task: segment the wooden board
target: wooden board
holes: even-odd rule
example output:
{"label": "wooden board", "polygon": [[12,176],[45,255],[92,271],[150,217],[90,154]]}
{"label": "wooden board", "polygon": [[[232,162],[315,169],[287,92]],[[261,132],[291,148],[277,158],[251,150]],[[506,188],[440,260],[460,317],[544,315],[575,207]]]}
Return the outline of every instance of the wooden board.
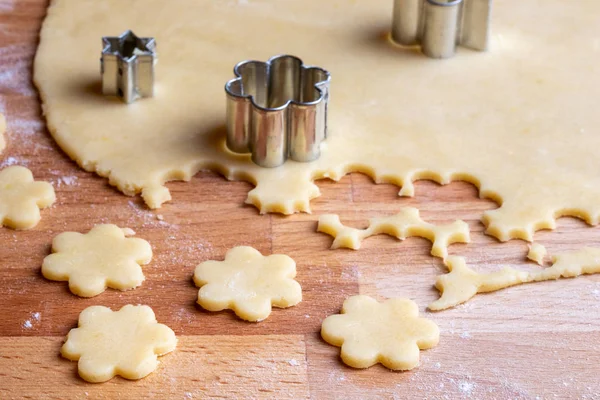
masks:
{"label": "wooden board", "polygon": [[[260,216],[253,207],[242,205],[250,185],[242,182],[228,182],[216,174],[201,171],[191,182],[168,184],[174,200],[155,213],[146,209],[139,198],[128,198],[109,186],[106,180],[81,170],[60,151],[46,131],[37,94],[31,83],[31,65],[47,3],[43,0],[0,0],[0,110],[7,116],[9,146],[0,159],[3,166],[14,163],[30,167],[37,178],[53,181],[59,198],[54,208],[43,211],[43,221],[32,231],[18,232],[0,227],[0,399],[35,398],[71,399],[90,398],[270,398],[358,399],[475,398],[600,398],[600,275],[521,286],[475,298],[467,304],[448,311],[426,314],[441,327],[440,346],[422,353],[422,367],[410,372],[395,373],[378,366],[365,370],[353,370],[340,363],[337,349],[324,343],[318,334],[323,317],[338,312],[345,297],[360,293],[382,298],[400,296],[415,299],[424,313],[426,305],[438,296],[432,282],[444,269],[441,261],[429,255],[430,243],[421,239],[398,240],[383,236],[366,240],[361,250],[328,250],[332,238],[315,232],[319,213],[340,213],[343,221],[362,228],[370,217],[395,214],[401,206],[417,206],[425,219],[436,224],[464,218],[472,229],[472,244],[450,246],[450,253],[465,256],[470,264],[485,271],[509,265],[525,268],[541,268],[525,261],[528,246],[520,240],[502,244],[483,234],[482,211],[496,207],[494,203],[478,199],[475,187],[460,182],[442,187],[429,182],[418,182],[415,199],[397,198],[398,187],[373,184],[368,177],[355,173],[337,182],[319,181],[322,196],[312,202],[313,215]],[[83,308],[97,304],[118,308],[129,303],[151,305],[160,321],[172,327],[180,339],[178,350],[162,359],[158,371],[136,383],[117,378],[105,384],[88,384],[77,377],[76,364],[59,357],[59,347]],[[269,320],[256,324],[241,322],[228,312],[210,314],[195,306],[196,290],[191,279],[194,266],[207,259],[222,259],[229,248],[243,244],[253,246],[265,254],[286,253],[298,262],[298,279],[304,290],[304,301],[295,308],[274,311]],[[39,273],[53,236],[65,230],[86,232],[95,224],[107,222],[131,228],[153,245],[155,258],[144,270],[147,279],[141,288],[127,292],[110,291],[89,300],[71,295],[64,283],[48,282]],[[539,232],[535,237],[554,254],[579,248],[583,245],[600,246],[600,230],[573,219],[561,219],[555,232]]]}

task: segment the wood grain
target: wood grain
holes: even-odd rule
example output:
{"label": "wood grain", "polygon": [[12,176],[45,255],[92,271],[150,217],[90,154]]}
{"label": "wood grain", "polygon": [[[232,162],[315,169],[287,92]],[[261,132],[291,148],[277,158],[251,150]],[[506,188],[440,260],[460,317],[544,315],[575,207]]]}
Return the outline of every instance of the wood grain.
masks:
{"label": "wood grain", "polygon": [[[300,335],[228,336],[180,336],[177,351],[160,358],[161,363],[157,371],[144,379],[136,381],[127,381],[118,377],[104,384],[91,384],[77,378],[77,364],[61,358],[57,352],[62,344],[62,339],[55,337],[22,337],[0,338],[0,344],[4,349],[3,357],[8,358],[10,363],[0,363],[0,373],[6,386],[0,388],[0,397],[7,398],[18,392],[22,397],[40,398],[40,387],[44,390],[43,396],[50,399],[117,398],[139,398],[160,399],[171,398],[190,399],[200,397],[215,398],[284,398],[288,399],[307,398],[309,394],[304,337]],[[33,376],[37,385],[32,385],[30,380]],[[40,353],[39,349],[51,350]]]}
{"label": "wood grain", "polygon": [[[201,172],[189,183],[169,183],[174,200],[155,212],[147,210],[139,198],[128,198],[107,185],[105,180],[77,168],[53,142],[45,128],[36,91],[31,84],[31,66],[47,2],[43,0],[0,1],[0,111],[7,116],[9,146],[0,160],[3,166],[13,163],[29,166],[37,178],[55,183],[58,204],[42,213],[42,222],[32,231],[18,232],[0,229],[0,399],[37,398],[291,398],[340,399],[491,398],[600,398],[600,276],[593,276],[521,286],[486,295],[479,295],[465,305],[440,313],[426,313],[424,307],[438,296],[432,285],[436,275],[444,271],[441,261],[429,256],[429,242],[414,237],[403,242],[382,235],[365,241],[361,250],[329,250],[331,237],[315,232],[318,214],[338,212],[345,223],[363,228],[371,217],[395,214],[403,206],[418,207],[424,220],[440,224],[463,218],[472,229],[472,244],[450,246],[450,254],[465,256],[472,267],[490,271],[506,265],[522,268],[541,268],[525,260],[527,245],[521,241],[501,243],[483,234],[482,211],[496,207],[494,203],[478,199],[475,187],[459,182],[442,187],[429,182],[418,182],[416,198],[398,198],[395,185],[374,185],[369,178],[355,173],[338,182],[318,181],[323,196],[312,202],[313,213],[286,217],[275,215],[262,216],[243,202],[251,184],[227,181],[212,172]],[[379,367],[357,372],[340,363],[337,349],[324,343],[318,335],[322,318],[338,311],[345,297],[359,292],[380,298],[406,295],[419,303],[422,312],[441,326],[440,346],[422,353],[422,367],[410,372],[396,374]],[[90,385],[77,378],[75,364],[59,357],[58,350],[66,333],[76,325],[79,312],[89,305],[99,304],[117,308],[129,303],[151,305],[159,321],[172,327],[181,340],[177,351],[165,357],[156,373],[136,383],[117,378],[107,384]],[[275,310],[270,318],[258,325],[239,321],[230,312],[208,313],[195,306],[196,290],[191,279],[195,264],[210,259],[222,259],[229,248],[241,244],[253,246],[265,254],[286,253],[296,260],[304,297],[302,304],[286,310]],[[131,228],[153,245],[155,257],[144,269],[147,280],[136,290],[124,292],[110,290],[90,300],[71,295],[64,283],[44,281],[39,270],[54,235],[67,230],[86,232],[95,224],[107,222]],[[573,219],[561,219],[555,232],[539,232],[535,237],[554,254],[587,246],[600,246],[600,230]]]}

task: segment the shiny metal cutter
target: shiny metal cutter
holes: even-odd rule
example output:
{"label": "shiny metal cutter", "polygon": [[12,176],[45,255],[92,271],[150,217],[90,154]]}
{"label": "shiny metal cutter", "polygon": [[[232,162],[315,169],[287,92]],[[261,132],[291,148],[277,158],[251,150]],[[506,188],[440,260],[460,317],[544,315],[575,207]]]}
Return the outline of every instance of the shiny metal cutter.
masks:
{"label": "shiny metal cutter", "polygon": [[327,110],[329,98],[330,73],[322,68],[305,66],[300,58],[288,55],[278,55],[265,62],[255,61],[244,61],[236,65],[234,69],[235,78],[227,82],[225,86],[227,101],[227,147],[232,151],[238,153],[251,153],[253,162],[262,167],[276,167],[281,165],[288,159],[301,162],[315,161],[320,155],[320,144],[327,136]]}
{"label": "shiny metal cutter", "polygon": [[397,43],[404,45],[411,45],[420,44],[424,54],[432,58],[448,58],[454,56],[457,44],[479,51],[487,50],[490,32],[490,24],[492,4],[492,0],[394,0],[394,6],[392,26],[392,39]]}
{"label": "shiny metal cutter", "polygon": [[104,94],[118,96],[128,104],[141,97],[152,97],[154,93],[154,67],[156,60],[156,43],[154,38],[141,38],[135,35],[130,29],[117,37],[102,37],[103,48],[101,58],[102,90]]}

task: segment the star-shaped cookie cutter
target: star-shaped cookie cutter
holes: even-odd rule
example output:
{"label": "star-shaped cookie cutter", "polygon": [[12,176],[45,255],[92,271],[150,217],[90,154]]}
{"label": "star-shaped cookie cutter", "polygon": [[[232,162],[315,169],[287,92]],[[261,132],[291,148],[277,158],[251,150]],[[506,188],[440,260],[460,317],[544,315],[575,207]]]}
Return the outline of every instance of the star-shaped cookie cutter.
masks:
{"label": "star-shaped cookie cutter", "polygon": [[154,67],[156,60],[156,43],[154,38],[142,38],[135,35],[131,30],[127,30],[118,37],[102,37],[103,48],[101,58],[102,94],[117,96],[127,103],[131,103],[141,97],[152,97],[154,93]]}
{"label": "star-shaped cookie cutter", "polygon": [[320,143],[327,138],[327,110],[329,98],[330,72],[318,67],[305,66],[300,58],[288,55],[278,55],[265,62],[255,61],[243,61],[234,67],[235,78],[227,82],[225,86],[227,101],[227,147],[234,153],[251,153],[253,162],[262,167],[276,167],[281,165],[288,159],[301,162],[315,161],[320,155]]}
{"label": "star-shaped cookie cutter", "polygon": [[487,50],[489,41],[492,0],[394,0],[394,5],[391,37],[393,41],[402,45],[411,45],[420,44],[424,54],[432,58],[448,58],[453,56],[458,45],[480,51]]}

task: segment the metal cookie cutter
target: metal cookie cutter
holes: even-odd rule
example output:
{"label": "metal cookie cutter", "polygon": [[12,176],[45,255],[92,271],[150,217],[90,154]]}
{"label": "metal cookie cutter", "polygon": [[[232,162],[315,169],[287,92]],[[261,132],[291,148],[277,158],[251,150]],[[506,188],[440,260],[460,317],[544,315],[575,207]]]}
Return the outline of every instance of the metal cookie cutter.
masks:
{"label": "metal cookie cutter", "polygon": [[288,55],[278,55],[265,62],[255,61],[243,61],[235,66],[234,71],[236,77],[226,83],[225,88],[227,99],[227,145],[230,150],[237,153],[252,153],[252,161],[262,167],[278,167],[289,158],[295,161],[306,162],[316,160],[320,155],[320,145],[327,135],[327,110],[329,97],[330,73],[322,68],[305,66],[300,58]]}
{"label": "metal cookie cutter", "polygon": [[102,37],[103,48],[101,59],[102,90],[105,95],[114,95],[119,97],[127,103],[131,103],[141,97],[152,97],[154,93],[154,65],[156,61],[156,43],[154,38],[141,38],[135,35],[130,29],[117,37]]}
{"label": "metal cookie cutter", "polygon": [[396,42],[403,45],[412,45],[420,43],[423,53],[432,58],[448,58],[454,55],[457,44],[479,51],[485,51],[488,46],[490,27],[492,0],[394,0],[394,6],[392,26],[392,39]]}

